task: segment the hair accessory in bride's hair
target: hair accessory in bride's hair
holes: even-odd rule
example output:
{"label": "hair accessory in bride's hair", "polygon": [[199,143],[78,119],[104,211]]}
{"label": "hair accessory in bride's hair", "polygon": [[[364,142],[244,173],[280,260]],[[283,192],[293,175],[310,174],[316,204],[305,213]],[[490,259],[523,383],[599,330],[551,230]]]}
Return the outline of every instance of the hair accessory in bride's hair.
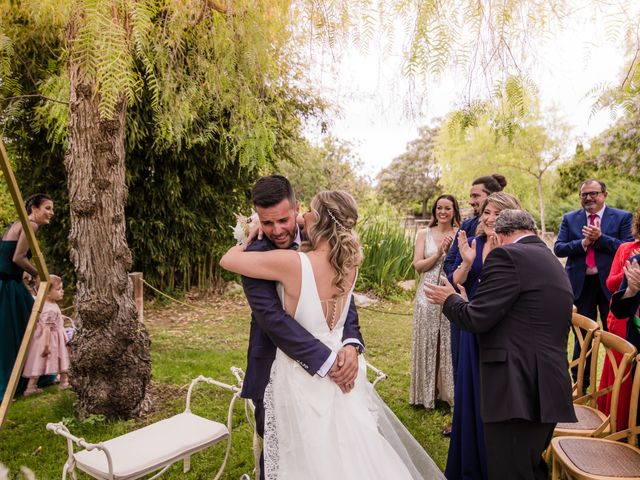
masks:
{"label": "hair accessory in bride's hair", "polygon": [[327,206],[326,209],[328,213],[331,218],[336,224],[341,229],[346,231],[347,229],[342,223],[338,221],[332,212]]}

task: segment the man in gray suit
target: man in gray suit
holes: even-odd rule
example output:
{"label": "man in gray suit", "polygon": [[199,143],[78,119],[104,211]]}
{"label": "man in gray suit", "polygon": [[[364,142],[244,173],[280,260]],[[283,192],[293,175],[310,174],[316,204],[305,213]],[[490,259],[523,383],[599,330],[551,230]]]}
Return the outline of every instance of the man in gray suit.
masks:
{"label": "man in gray suit", "polygon": [[473,301],[468,302],[445,280],[443,286],[425,285],[427,297],[432,303],[443,305],[443,312],[449,320],[464,330],[478,334],[480,370],[481,411],[484,425],[488,470],[490,479],[547,479],[547,467],[541,456],[551,439],[556,423],[576,421],[571,395],[571,384],[568,372],[567,343],[572,311],[573,297],[571,286],[559,262],[536,233],[535,222],[527,212],[520,210],[503,210],[496,221],[495,230],[501,245],[491,251],[485,260],[479,286]]}

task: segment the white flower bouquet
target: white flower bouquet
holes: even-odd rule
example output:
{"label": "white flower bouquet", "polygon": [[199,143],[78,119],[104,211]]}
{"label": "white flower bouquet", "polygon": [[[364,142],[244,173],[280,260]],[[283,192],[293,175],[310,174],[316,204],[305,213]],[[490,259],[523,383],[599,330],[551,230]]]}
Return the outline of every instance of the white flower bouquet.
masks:
{"label": "white flower bouquet", "polygon": [[237,223],[234,227],[230,227],[233,231],[233,236],[237,243],[238,244],[242,244],[246,242],[249,236],[252,231],[256,230],[259,224],[259,220],[256,212],[252,212],[252,215],[247,216],[240,214],[236,214]]}

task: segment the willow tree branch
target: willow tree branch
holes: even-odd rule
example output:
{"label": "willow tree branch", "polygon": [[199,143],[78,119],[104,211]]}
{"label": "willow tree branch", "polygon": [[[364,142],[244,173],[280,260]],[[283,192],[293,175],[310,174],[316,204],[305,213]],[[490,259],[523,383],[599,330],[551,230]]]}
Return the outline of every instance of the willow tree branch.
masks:
{"label": "willow tree branch", "polygon": [[640,48],[637,48],[634,57],[622,83],[622,88],[627,87],[631,81],[640,62]]}
{"label": "willow tree branch", "polygon": [[7,101],[15,99],[28,98],[41,98],[50,101],[63,104],[65,105],[69,105],[69,102],[49,97],[39,94],[29,94],[25,95],[22,95],[6,97],[2,98],[2,101]]}

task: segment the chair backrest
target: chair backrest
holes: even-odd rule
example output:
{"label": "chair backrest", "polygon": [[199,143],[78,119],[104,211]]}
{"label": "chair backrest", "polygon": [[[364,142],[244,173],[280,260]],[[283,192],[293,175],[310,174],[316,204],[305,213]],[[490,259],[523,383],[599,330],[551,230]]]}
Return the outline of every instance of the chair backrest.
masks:
{"label": "chair backrest", "polygon": [[587,359],[593,349],[593,344],[592,342],[595,332],[599,330],[599,325],[593,320],[583,315],[577,313],[574,305],[574,310],[572,314],[572,328],[581,350],[579,357],[569,363],[569,369],[577,367],[577,372],[576,380],[572,387],[573,399],[580,397],[582,394],[584,382],[584,372]]}
{"label": "chair backrest", "polygon": [[635,446],[637,443],[637,436],[640,435],[640,425],[638,425],[638,413],[640,406],[640,353],[632,363],[635,371],[632,384],[628,425],[627,429],[615,433],[606,437],[607,439],[614,440],[624,439],[631,445]]}
{"label": "chair backrest", "polygon": [[[609,423],[611,433],[616,433],[618,404],[621,384],[631,375],[631,364],[637,352],[636,347],[626,340],[614,334],[599,330],[594,333],[593,350],[591,357],[590,387],[588,393],[575,401],[579,403],[588,403],[595,407],[597,398],[604,395],[611,394],[610,416],[604,426]],[[612,385],[599,387],[596,378],[598,367],[599,354],[600,349],[604,350],[606,358],[610,361],[614,377]],[[619,353],[619,360],[616,359],[614,352]]]}

